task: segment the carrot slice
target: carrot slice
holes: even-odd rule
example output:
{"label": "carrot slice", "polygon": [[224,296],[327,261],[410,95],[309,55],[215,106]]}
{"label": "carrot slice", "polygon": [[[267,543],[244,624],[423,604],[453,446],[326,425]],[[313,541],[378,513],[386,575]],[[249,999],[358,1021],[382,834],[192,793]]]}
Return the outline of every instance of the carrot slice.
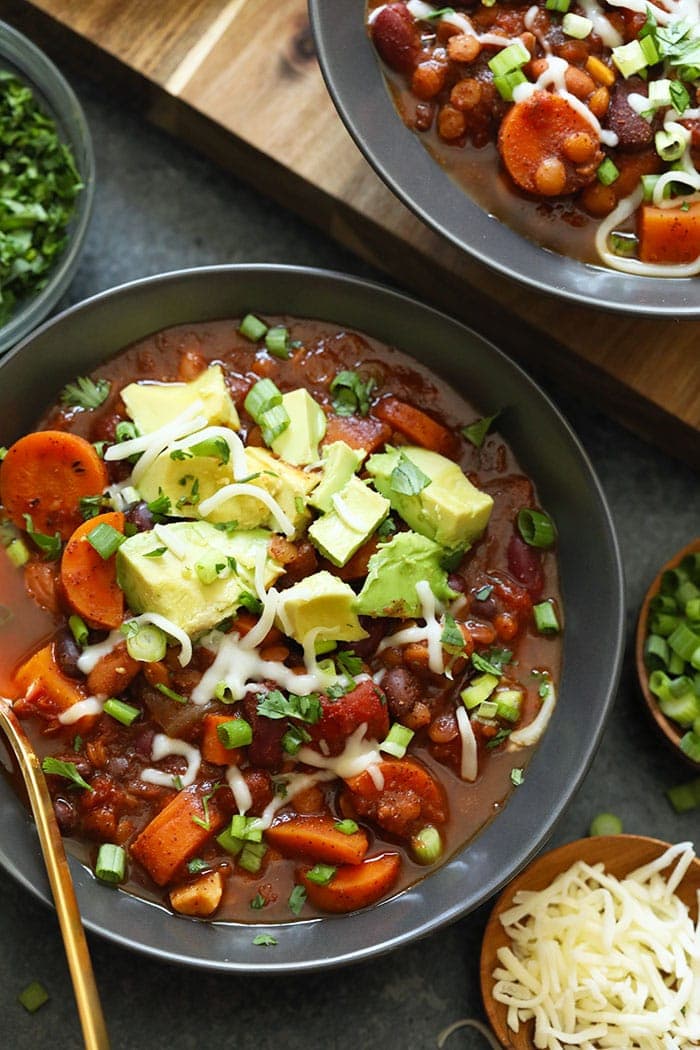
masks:
{"label": "carrot slice", "polygon": [[130,848],[131,854],[148,872],[155,883],[160,886],[167,884],[182,865],[214,834],[225,824],[226,817],[215,796],[209,797],[206,814],[202,803],[203,792],[199,786],[194,785],[177,793],[140,833]]}
{"label": "carrot slice", "polygon": [[241,753],[241,748],[226,748],[217,735],[217,729],[219,725],[233,720],[233,716],[224,714],[207,714],[202,721],[202,728],[201,753],[205,761],[219,765],[239,764]]}
{"label": "carrot slice", "polygon": [[342,417],[331,415],[327,418],[326,433],[322,444],[326,445],[341,440],[354,449],[363,449],[369,454],[375,451],[388,441],[391,436],[391,429],[383,422],[373,416],[364,417],[354,416]]}
{"label": "carrot slice", "polygon": [[700,256],[700,202],[690,205],[685,212],[679,208],[665,209],[650,205],[644,205],[639,212],[638,232],[639,236],[639,257],[644,263],[679,264],[692,262]]}
{"label": "carrot slice", "polygon": [[35,531],[51,535],[58,531],[62,539],[66,540],[82,521],[79,504],[81,498],[102,492],[108,482],[107,470],[93,446],[82,437],[68,432],[47,430],[29,434],[21,438],[10,447],[0,468],[0,491],[5,509],[15,525],[25,529],[24,513],[31,515]]}
{"label": "carrot slice", "polygon": [[391,396],[383,399],[372,409],[379,418],[404,435],[413,443],[433,451],[450,456],[455,450],[456,438],[449,430],[437,422],[424,412],[405,402]]}
{"label": "carrot slice", "polygon": [[366,771],[346,781],[350,792],[351,805],[356,813],[377,821],[386,830],[401,837],[406,837],[427,824],[443,824],[447,818],[447,803],[442,787],[426,768],[414,760],[405,758],[397,760],[387,759],[379,764],[382,786],[378,787],[371,775]]}
{"label": "carrot slice", "polygon": [[33,654],[17,671],[14,678],[14,683],[19,695],[25,698],[36,710],[46,717],[56,716],[87,697],[86,692],[80,688],[78,682],[65,676],[61,671],[55,658],[53,642]]}
{"label": "carrot slice", "polygon": [[108,512],[100,515],[82,523],[72,534],[64,551],[61,564],[61,582],[66,600],[73,610],[94,627],[117,628],[122,622],[124,605],[123,594],[117,583],[114,555],[104,560],[87,539],[92,530],[102,524],[108,525],[120,533],[124,532],[125,516],[119,512]]}
{"label": "carrot slice", "polygon": [[594,180],[598,166],[603,158],[598,135],[589,121],[562,96],[544,91],[538,91],[525,100],[514,104],[506,114],[500,126],[498,145],[505,166],[514,182],[529,193],[547,197],[573,193]]}
{"label": "carrot slice", "polygon": [[320,885],[307,878],[309,867],[299,869],[296,876],[304,886],[309,900],[315,907],[328,912],[341,913],[352,911],[371,905],[391,890],[398,877],[401,865],[400,854],[391,852],[364,859],[360,864],[339,866],[327,885]]}
{"label": "carrot slice", "polygon": [[339,830],[332,818],[321,815],[298,815],[288,817],[271,826],[266,832],[266,840],[283,854],[298,857],[308,857],[318,862],[357,865],[364,859],[368,846],[368,839],[364,830],[359,829],[351,834],[346,834]]}

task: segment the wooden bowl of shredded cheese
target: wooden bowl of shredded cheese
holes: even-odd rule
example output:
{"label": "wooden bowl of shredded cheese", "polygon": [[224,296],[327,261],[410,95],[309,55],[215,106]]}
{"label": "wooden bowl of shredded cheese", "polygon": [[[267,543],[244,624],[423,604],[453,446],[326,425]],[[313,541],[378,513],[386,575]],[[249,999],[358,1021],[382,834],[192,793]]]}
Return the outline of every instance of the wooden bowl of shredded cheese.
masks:
{"label": "wooden bowl of shredded cheese", "polygon": [[481,987],[486,1012],[501,1045],[509,1050],[621,1047],[625,1050],[690,1050],[700,1045],[700,925],[697,918],[700,895],[700,865],[691,843],[669,844],[643,836],[619,835],[581,839],[542,855],[509,884],[495,906],[485,932],[481,957]]}

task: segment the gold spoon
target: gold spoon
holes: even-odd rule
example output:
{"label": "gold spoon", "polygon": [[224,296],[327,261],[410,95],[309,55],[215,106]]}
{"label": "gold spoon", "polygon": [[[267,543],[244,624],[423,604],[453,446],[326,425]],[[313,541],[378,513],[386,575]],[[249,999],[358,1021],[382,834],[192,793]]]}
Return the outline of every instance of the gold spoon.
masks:
{"label": "gold spoon", "polygon": [[84,931],[67,860],[54,812],[53,806],[38,758],[8,701],[0,697],[0,725],[16,757],[27,789],[59,921],[82,1029],[86,1050],[109,1050],[109,1040]]}

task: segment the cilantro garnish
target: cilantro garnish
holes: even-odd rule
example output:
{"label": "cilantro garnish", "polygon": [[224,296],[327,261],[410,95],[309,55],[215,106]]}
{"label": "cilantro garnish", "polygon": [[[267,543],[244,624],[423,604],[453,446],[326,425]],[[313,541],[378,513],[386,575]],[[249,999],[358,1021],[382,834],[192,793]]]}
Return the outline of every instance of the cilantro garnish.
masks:
{"label": "cilantro garnish", "polygon": [[46,560],[57,560],[61,553],[61,537],[58,531],[52,536],[36,531],[33,524],[32,516],[25,513],[23,516],[27,533],[35,544],[43,553]]}
{"label": "cilantro garnish", "polygon": [[88,520],[100,514],[101,512],[104,499],[102,493],[83,497],[79,501],[79,506],[81,514],[84,520]]}
{"label": "cilantro garnish", "polygon": [[510,662],[512,658],[512,652],[507,649],[502,649],[494,648],[482,653],[473,653],[471,658],[474,668],[482,672],[492,674],[500,677],[503,672],[504,666]]}
{"label": "cilantro garnish", "polygon": [[75,763],[63,761],[50,756],[42,760],[42,769],[46,774],[57,775],[69,780],[77,786],[92,792],[95,790],[91,785],[87,783],[79,772]]}
{"label": "cilantro garnish", "polygon": [[465,643],[463,635],[453,616],[449,614],[445,614],[443,626],[440,641],[442,646],[449,650],[461,650],[465,648]]}
{"label": "cilantro garnish", "polygon": [[363,381],[357,372],[345,370],[336,374],[330,385],[330,391],[333,396],[332,404],[337,416],[348,416],[358,414],[365,417],[368,413],[370,406],[370,395],[376,385],[375,379],[371,378]]}
{"label": "cilantro garnish", "polygon": [[171,499],[159,488],[159,492],[157,497],[147,503],[147,509],[155,516],[168,515],[171,509]]}
{"label": "cilantro garnish", "polygon": [[401,451],[398,462],[392,471],[390,478],[391,489],[398,494],[415,495],[431,484],[431,479]]}
{"label": "cilantro garnish", "polygon": [[307,896],[305,887],[304,886],[296,884],[293,889],[288,900],[288,905],[292,913],[298,916],[303,908]]}
{"label": "cilantro garnish", "polygon": [[351,650],[340,650],[336,656],[337,663],[342,671],[351,678],[353,678],[362,672],[362,660]]}
{"label": "cilantro garnish", "polygon": [[287,698],[278,690],[273,690],[262,695],[257,707],[258,714],[271,719],[278,719],[286,717],[292,717],[313,725],[320,720],[322,713],[321,703],[318,694],[301,695],[290,693]]}
{"label": "cilantro garnish", "polygon": [[501,413],[496,411],[493,415],[476,420],[462,429],[462,435],[477,448],[481,448],[486,437],[493,423]]}
{"label": "cilantro garnish", "polygon": [[187,864],[187,869],[190,874],[198,874],[208,869],[210,866],[206,861],[200,858],[192,858]]}
{"label": "cilantro garnish", "polygon": [[107,380],[101,379],[94,381],[88,377],[78,377],[74,383],[68,383],[61,392],[60,399],[62,403],[68,406],[89,409],[97,408],[105,401],[109,394],[110,384]]}
{"label": "cilantro garnish", "polygon": [[248,611],[258,616],[262,611],[262,601],[250,592],[242,592],[239,596],[238,600],[240,605]]}
{"label": "cilantro garnish", "polygon": [[254,898],[250,902],[250,908],[254,910],[260,910],[266,906],[267,902],[266,898],[259,892],[258,892]]}

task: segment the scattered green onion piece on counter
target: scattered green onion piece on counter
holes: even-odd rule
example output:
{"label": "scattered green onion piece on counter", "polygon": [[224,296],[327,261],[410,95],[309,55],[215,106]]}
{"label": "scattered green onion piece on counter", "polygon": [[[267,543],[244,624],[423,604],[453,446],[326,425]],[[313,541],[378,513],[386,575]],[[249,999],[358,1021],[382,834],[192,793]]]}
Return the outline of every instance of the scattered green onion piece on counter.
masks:
{"label": "scattered green onion piece on counter", "polygon": [[253,314],[247,314],[242,320],[238,330],[242,336],[252,342],[257,342],[265,336],[268,330],[268,326]]}
{"label": "scattered green onion piece on counter", "polygon": [[251,874],[255,874],[260,870],[264,856],[267,851],[267,846],[263,843],[249,842],[248,840],[244,845],[242,850],[237,859],[238,865]]}
{"label": "scattered green onion piece on counter", "polygon": [[267,934],[258,934],[253,939],[252,943],[256,946],[263,946],[265,947],[278,945],[277,939],[271,935]]}
{"label": "scattered green onion piece on counter", "polygon": [[104,560],[109,559],[117,550],[125,538],[123,534],[106,522],[101,522],[92,529],[87,535],[87,540],[100,556]]}
{"label": "scattered green onion piece on counter", "polygon": [[355,834],[359,829],[357,822],[349,818],[336,821],[334,824],[335,829],[346,835]]}
{"label": "scattered green onion piece on counter", "polygon": [[101,881],[113,884],[123,883],[126,873],[126,854],[124,848],[118,845],[103,843],[99,849],[95,869],[95,875]]}
{"label": "scattered green onion piece on counter", "polygon": [[413,857],[419,864],[426,865],[433,864],[441,857],[443,850],[443,843],[438,829],[432,825],[426,825],[411,837],[410,844]]}
{"label": "scattered green onion piece on counter", "polygon": [[157,683],[155,687],[156,689],[169,699],[182,704],[186,704],[188,702],[188,698],[178,693],[171,689],[163,683]]}
{"label": "scattered green onion piece on counter", "polygon": [[261,416],[272,408],[282,404],[282,395],[274,382],[268,378],[263,378],[255,383],[248,392],[244,402],[244,406],[246,410],[256,423],[259,423]]}
{"label": "scattered green onion piece on counter", "polygon": [[10,561],[15,568],[20,568],[27,563],[30,557],[30,552],[24,542],[20,537],[12,540],[5,549],[8,557]]}
{"label": "scattered green onion piece on counter", "polygon": [[269,328],[265,336],[265,342],[266,348],[271,355],[279,359],[284,360],[290,358],[289,335],[289,330],[284,326],[278,326],[280,325]]}
{"label": "scattered green onion piece on counter", "polygon": [[167,636],[161,628],[152,623],[141,623],[135,632],[128,633],[126,642],[127,650],[132,659],[146,663],[150,663],[160,661],[165,657],[167,649]]}
{"label": "scattered green onion piece on counter", "polygon": [[593,22],[589,18],[569,12],[564,15],[562,22],[562,30],[566,35],[576,39],[584,39],[589,36],[593,29]]}
{"label": "scattered green onion piece on counter", "polygon": [[591,822],[589,829],[589,836],[593,837],[598,836],[617,835],[622,833],[623,829],[622,821],[614,814],[608,812],[604,812],[597,815]]}
{"label": "scattered green onion piece on counter", "polygon": [[700,734],[695,732],[693,729],[684,734],[680,741],[680,749],[686,756],[696,763],[700,763]]}
{"label": "scattered green onion piece on counter", "polygon": [[138,708],[116,698],[110,698],[105,701],[103,710],[107,714],[123,725],[130,726],[139,717],[141,712]]}
{"label": "scattered green onion piece on counter", "polygon": [[599,182],[605,186],[610,186],[619,178],[620,172],[610,157],[605,157],[596,170],[596,174]]}
{"label": "scattered green onion piece on counter", "polygon": [[226,749],[231,749],[249,745],[252,741],[253,735],[251,726],[245,719],[240,718],[218,724],[216,730],[218,739]]}
{"label": "scattered green onion piece on counter", "polygon": [[92,409],[99,407],[108,397],[111,385],[106,379],[99,379],[94,381],[88,377],[77,377],[75,383],[68,383],[63,389],[60,396],[61,403],[68,406]]}
{"label": "scattered green onion piece on counter", "polygon": [[89,631],[87,626],[81,617],[76,614],[72,614],[69,618],[68,623],[69,628],[77,644],[82,648],[87,645],[89,637]]}
{"label": "scattered green onion piece on counter", "polygon": [[525,542],[529,545],[538,548],[547,549],[553,546],[556,538],[556,531],[552,519],[544,512],[529,508],[524,508],[519,511],[517,518],[518,531]]}
{"label": "scattered green onion piece on counter", "polygon": [[310,869],[306,874],[306,878],[311,882],[323,886],[328,885],[336,874],[336,867],[320,863]]}
{"label": "scattered green onion piece on counter", "polygon": [[70,781],[79,787],[93,792],[94,788],[88,783],[84,779],[77,769],[75,763],[62,761],[51,756],[46,756],[42,762],[42,771],[47,774],[60,776]]}
{"label": "scattered green onion piece on counter", "polygon": [[18,1001],[28,1013],[34,1013],[49,1000],[49,995],[43,985],[38,981],[32,981],[18,996]]}
{"label": "scattered green onion piece on counter", "polygon": [[689,812],[700,807],[700,777],[691,781],[676,785],[668,789],[666,793],[668,799],[676,813],[682,813]]}
{"label": "scattered green onion piece on counter", "polygon": [[399,759],[404,757],[408,746],[414,735],[414,731],[398,723],[394,723],[391,727],[387,736],[383,742],[379,745],[379,750],[391,755]]}
{"label": "scattered green onion piece on counter", "polygon": [[559,633],[560,627],[552,601],[550,599],[533,606],[533,613],[537,630],[542,634],[554,634]]}
{"label": "scattered green onion piece on counter", "polygon": [[523,783],[524,777],[524,770],[519,767],[514,767],[510,773],[510,780],[514,786],[519,786]]}
{"label": "scattered green onion piece on counter", "polygon": [[500,411],[493,414],[474,421],[462,428],[462,435],[477,448],[481,448],[485,439],[493,424],[500,414]]}
{"label": "scattered green onion piece on counter", "polygon": [[307,896],[305,887],[297,884],[294,887],[288,899],[288,905],[291,912],[297,916],[301,913]]}

